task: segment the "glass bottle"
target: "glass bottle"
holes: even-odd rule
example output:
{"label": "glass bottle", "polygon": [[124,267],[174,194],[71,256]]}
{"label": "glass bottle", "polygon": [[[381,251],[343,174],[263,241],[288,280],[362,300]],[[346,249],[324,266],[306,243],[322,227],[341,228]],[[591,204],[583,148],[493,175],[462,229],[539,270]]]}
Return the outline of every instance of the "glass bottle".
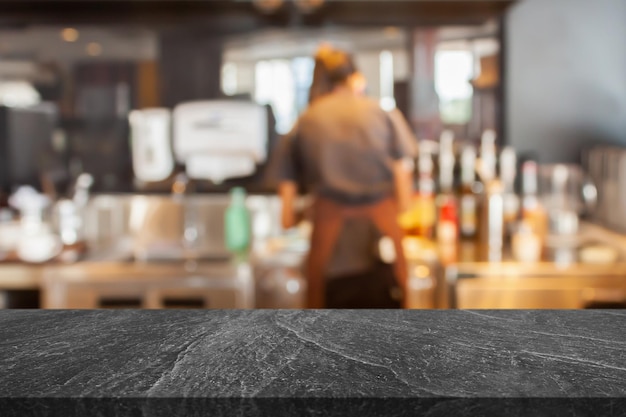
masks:
{"label": "glass bottle", "polygon": [[496,165],[497,161],[496,146],[496,135],[494,130],[485,130],[481,137],[480,160],[480,172],[482,181],[486,184],[488,183],[496,177]]}
{"label": "glass bottle", "polygon": [[426,153],[419,156],[418,167],[419,174],[417,194],[415,198],[416,207],[417,225],[417,235],[428,239],[433,237],[436,213],[435,200],[435,181],[433,175],[434,165],[430,154]]}
{"label": "glass bottle", "polygon": [[521,219],[529,224],[532,231],[542,238],[547,234],[547,215],[545,209],[538,196],[538,165],[535,161],[529,160],[522,165],[522,188],[521,211]]}
{"label": "glass bottle", "polygon": [[453,191],[455,158],[454,153],[454,136],[452,132],[447,130],[442,133],[440,140],[439,161],[439,194],[437,198],[437,238],[440,243],[448,245],[456,243],[458,235],[457,214],[456,200]]}
{"label": "glass bottle", "polygon": [[512,147],[505,147],[500,154],[500,176],[504,189],[504,212],[505,234],[511,235],[514,227],[519,215],[520,203],[519,199],[515,191],[515,182],[517,166],[517,157],[515,151]]}
{"label": "glass bottle", "polygon": [[246,253],[250,245],[251,237],[251,230],[250,215],[245,203],[246,199],[246,193],[244,189],[240,187],[236,187],[231,190],[231,200],[225,214],[225,237],[227,249],[237,255],[242,255]]}
{"label": "glass bottle", "polygon": [[478,218],[477,213],[478,199],[475,191],[475,172],[476,152],[473,146],[467,146],[462,151],[460,164],[461,166],[461,173],[460,202],[459,206],[460,216],[460,233],[463,239],[472,239],[476,237],[478,228]]}

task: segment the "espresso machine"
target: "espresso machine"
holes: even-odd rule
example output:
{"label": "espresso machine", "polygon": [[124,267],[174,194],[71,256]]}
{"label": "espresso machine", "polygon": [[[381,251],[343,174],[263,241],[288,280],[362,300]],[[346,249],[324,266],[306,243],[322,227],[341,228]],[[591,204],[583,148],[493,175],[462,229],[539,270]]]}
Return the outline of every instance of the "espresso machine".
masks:
{"label": "espresso machine", "polygon": [[250,101],[217,100],[193,102],[180,104],[174,109],[173,150],[177,161],[186,166],[186,173],[192,180],[206,180],[219,184],[228,179],[248,176],[254,173],[257,166],[263,163],[267,158],[268,129],[267,124],[267,108]]}
{"label": "espresso machine", "polygon": [[[137,195],[132,198],[130,213],[130,227],[133,238],[133,255],[136,260],[225,259],[231,257],[224,244],[224,213],[229,202],[228,194],[194,195],[194,186],[201,182],[219,184],[229,179],[251,176],[267,159],[268,121],[267,108],[250,101],[219,100],[183,102],[170,112],[165,109],[151,109],[134,112],[130,114],[133,143],[133,160],[135,164],[135,175],[142,181],[161,181],[175,174],[170,195]],[[184,167],[182,171],[175,173],[175,162]]]}

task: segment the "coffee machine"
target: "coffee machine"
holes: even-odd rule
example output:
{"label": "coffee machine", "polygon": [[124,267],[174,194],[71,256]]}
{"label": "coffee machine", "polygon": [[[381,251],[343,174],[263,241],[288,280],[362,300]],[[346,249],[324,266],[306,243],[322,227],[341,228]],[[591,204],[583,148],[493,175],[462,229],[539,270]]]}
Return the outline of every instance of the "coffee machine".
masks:
{"label": "coffee machine", "polygon": [[186,166],[186,172],[190,179],[207,180],[219,185],[226,179],[250,176],[256,171],[256,167],[267,160],[268,125],[267,127],[267,108],[251,101],[215,100],[185,103],[178,105],[174,110],[174,153],[177,161]]}
{"label": "coffee machine", "polygon": [[[174,163],[180,164],[185,169],[175,175],[169,196],[145,195],[132,197],[130,227],[133,234],[135,258],[139,260],[201,258],[221,259],[231,256],[224,244],[224,213],[229,201],[227,194],[194,195],[194,184],[203,183],[220,184],[229,179],[252,176],[268,157],[268,123],[267,108],[250,101],[228,100],[211,100],[182,103],[171,112],[171,128],[165,111],[153,109],[150,114],[152,118],[152,137],[144,144],[133,144],[133,158],[140,168],[135,170],[145,180],[161,180],[174,173]],[[130,123],[137,137],[147,134],[145,129],[146,119],[144,114],[135,113],[135,123]],[[158,152],[152,150],[152,160],[144,156],[148,147],[148,141],[153,148],[158,143]],[[166,147],[168,134],[171,139],[171,148]],[[160,152],[168,148],[169,153]],[[153,157],[158,154],[160,159]]]}

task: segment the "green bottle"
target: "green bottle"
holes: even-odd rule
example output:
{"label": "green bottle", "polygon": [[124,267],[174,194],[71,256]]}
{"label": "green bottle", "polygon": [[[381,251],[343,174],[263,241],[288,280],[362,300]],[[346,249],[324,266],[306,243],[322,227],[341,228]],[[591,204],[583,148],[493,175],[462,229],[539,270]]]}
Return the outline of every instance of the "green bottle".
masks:
{"label": "green bottle", "polygon": [[245,205],[246,193],[244,189],[240,187],[235,187],[230,191],[231,201],[225,213],[225,237],[227,250],[239,255],[244,254],[249,248],[251,238],[250,215]]}

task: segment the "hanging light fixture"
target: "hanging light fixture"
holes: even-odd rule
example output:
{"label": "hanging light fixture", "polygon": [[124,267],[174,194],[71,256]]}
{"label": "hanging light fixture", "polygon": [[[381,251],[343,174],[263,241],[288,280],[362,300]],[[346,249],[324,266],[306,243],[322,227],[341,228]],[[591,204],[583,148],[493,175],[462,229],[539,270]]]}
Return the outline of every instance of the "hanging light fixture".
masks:
{"label": "hanging light fixture", "polygon": [[95,42],[91,42],[86,46],[86,50],[89,56],[97,56],[101,55],[102,51],[102,47],[99,43]]}
{"label": "hanging light fixture", "polygon": [[262,12],[267,14],[272,13],[279,9],[283,4],[283,0],[253,0],[254,6]]}
{"label": "hanging light fixture", "polygon": [[311,13],[313,12],[323,5],[324,1],[325,0],[294,0],[299,10],[303,13]]}
{"label": "hanging light fixture", "polygon": [[62,39],[67,42],[75,42],[79,37],[79,31],[74,28],[69,27],[63,29],[60,34]]}
{"label": "hanging light fixture", "polygon": [[[253,0],[254,6],[262,12],[268,14],[272,13],[276,11],[282,7],[286,0]],[[300,12],[305,14],[312,13],[324,4],[324,0],[292,0],[295,4],[297,8]]]}

